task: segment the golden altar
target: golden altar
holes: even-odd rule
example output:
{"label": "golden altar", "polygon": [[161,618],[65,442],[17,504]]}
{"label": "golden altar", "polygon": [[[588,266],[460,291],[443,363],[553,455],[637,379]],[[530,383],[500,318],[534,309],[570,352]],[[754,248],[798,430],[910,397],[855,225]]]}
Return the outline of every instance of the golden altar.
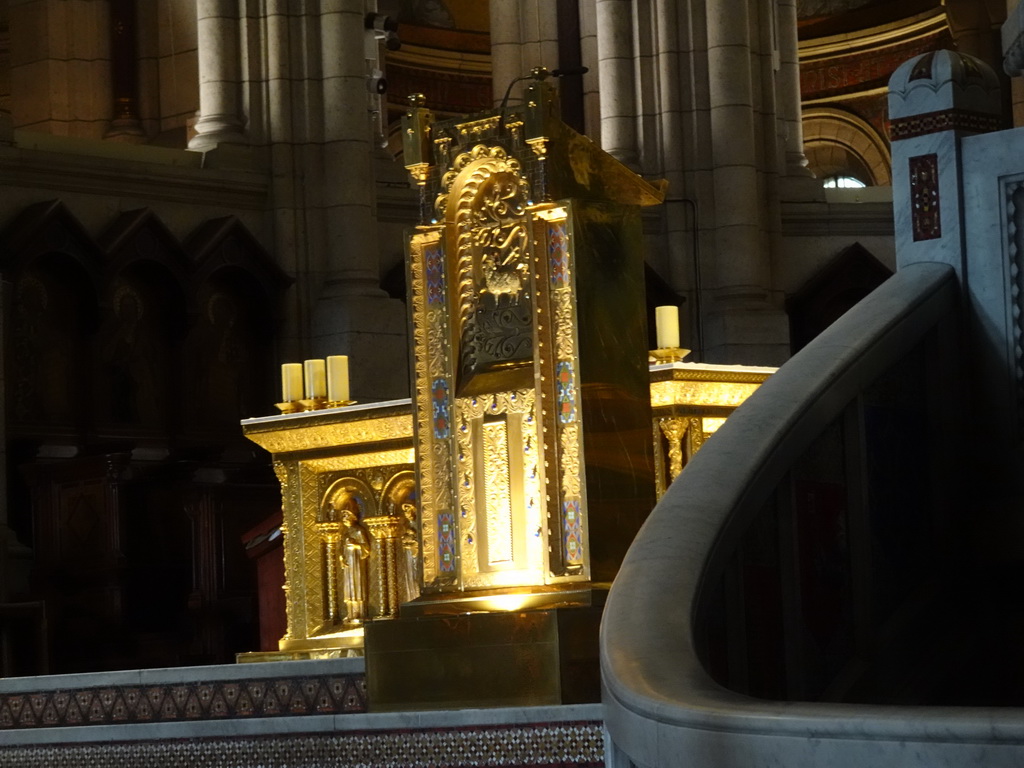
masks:
{"label": "golden altar", "polygon": [[[252,419],[243,422],[244,434],[273,455],[274,468],[281,483],[285,533],[287,632],[280,642],[280,653],[244,653],[250,660],[333,657],[363,653],[363,625],[347,623],[336,607],[337,578],[324,562],[327,538],[333,533],[321,525],[324,512],[340,495],[359,495],[372,536],[369,560],[371,580],[369,620],[390,619],[397,613],[396,597],[402,580],[398,551],[403,535],[416,526],[397,513],[408,500],[415,467],[412,401],[403,400]],[[659,496],[727,416],[775,370],[770,368],[705,365],[680,362],[649,365],[656,490]],[[489,608],[529,608],[529,600],[514,596],[493,597]]]}

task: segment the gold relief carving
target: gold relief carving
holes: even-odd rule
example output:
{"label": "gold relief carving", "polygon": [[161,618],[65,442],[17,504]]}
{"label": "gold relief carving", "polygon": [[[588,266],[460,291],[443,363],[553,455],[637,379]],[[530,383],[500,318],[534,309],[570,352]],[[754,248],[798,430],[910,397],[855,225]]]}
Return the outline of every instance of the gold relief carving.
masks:
{"label": "gold relief carving", "polygon": [[[286,631],[283,640],[302,636],[303,619],[301,615],[302,573],[303,564],[301,535],[303,530],[302,519],[302,511],[295,474],[297,467],[295,463],[286,463],[275,460],[273,467],[282,488],[283,523],[282,528],[285,564]],[[299,537],[293,540],[292,536]]]}
{"label": "gold relief carving", "polygon": [[561,450],[562,489],[564,500],[580,499],[581,493],[579,450],[579,429],[577,423],[562,425],[560,434]]}
{"label": "gold relief carving", "polygon": [[573,307],[573,295],[570,289],[561,289],[552,292],[552,298],[554,321],[555,340],[558,357],[572,361],[575,357],[575,327]]}
{"label": "gold relief carving", "polygon": [[319,486],[319,477],[315,471],[299,462],[298,467],[300,494],[301,525],[295,528],[301,531],[301,548],[299,555],[301,562],[301,579],[298,594],[293,591],[289,591],[289,597],[294,595],[296,603],[301,604],[301,639],[309,638],[321,627],[325,613],[321,579],[322,565],[317,524],[319,517],[319,504],[321,496]]}
{"label": "gold relief carving", "polygon": [[757,383],[748,383],[713,381],[664,381],[651,383],[652,408],[661,408],[675,405],[736,407],[746,400],[761,385]]}
{"label": "gold relief carving", "polygon": [[692,364],[685,364],[679,367],[663,368],[651,371],[651,379],[655,384],[670,381],[686,381],[701,382],[761,384],[777,369],[771,368],[742,368],[728,369],[720,367],[703,367]]}
{"label": "gold relief carving", "polygon": [[656,490],[656,498],[660,500],[666,489],[667,485],[665,478],[665,457],[663,447],[662,434],[659,425],[659,419],[655,418],[652,422],[652,441],[655,448],[654,453],[655,476]]}
{"label": "gold relief carving", "polygon": [[502,115],[494,115],[482,119],[459,124],[458,129],[462,143],[468,143],[472,141],[478,141],[486,135],[494,135],[497,131]]}
{"label": "gold relief carving", "polygon": [[701,417],[690,417],[688,429],[689,441],[689,454],[691,457],[698,451],[705,441],[705,435],[702,428],[702,421]]}
{"label": "gold relief carving", "polygon": [[683,468],[683,447],[682,440],[686,433],[690,420],[675,418],[660,419],[660,428],[666,439],[668,446],[668,453],[670,478],[673,482],[679,475]]}
{"label": "gold relief carving", "polygon": [[338,582],[338,545],[341,538],[341,526],[335,519],[318,523],[318,527],[323,544],[323,558],[324,566],[323,577],[325,593],[325,621],[331,626],[341,618],[339,609]]}
{"label": "gold relief carving", "polygon": [[[343,619],[346,629],[360,625],[368,618],[371,586],[369,577],[372,540],[365,522],[377,514],[377,500],[370,482],[381,470],[370,469],[361,471],[361,477],[347,475],[337,479],[321,475],[322,482],[329,485],[322,495],[319,513],[322,528],[324,522],[336,524],[336,545],[331,553],[336,560],[329,566],[336,583],[322,585],[325,597],[333,590],[339,602],[333,613],[334,619]],[[329,624],[320,629],[331,633],[338,628]],[[325,616],[333,615],[330,607],[326,605]]]}
{"label": "gold relief carving", "polygon": [[474,444],[474,424],[481,422],[488,404],[495,402],[492,395],[475,397],[461,398],[456,400],[457,422],[456,429],[458,466],[457,471],[458,493],[458,513],[462,571],[476,573],[479,565],[476,501],[475,465],[476,459]]}
{"label": "gold relief carving", "polygon": [[412,438],[413,432],[413,420],[410,412],[399,415],[385,416],[355,421],[336,421],[339,417],[335,414],[318,418],[314,417],[265,431],[262,426],[258,429],[246,429],[246,436],[273,454],[277,454],[321,448],[336,448],[340,446],[358,445],[389,440]]}
{"label": "gold relief carving", "polygon": [[404,523],[401,517],[386,515],[366,519],[365,523],[371,534],[373,551],[372,560],[373,564],[372,585],[370,600],[374,618],[392,618],[397,615],[400,602],[399,587],[400,582],[399,565],[399,552]]}
{"label": "gold relief carving", "polygon": [[511,495],[511,481],[509,463],[508,422],[503,420],[483,423],[483,467],[485,475],[484,484],[486,496],[487,545],[488,565],[510,563],[514,560],[513,551],[513,515]]}
{"label": "gold relief carving", "polygon": [[[413,236],[410,246],[410,275],[412,306],[416,429],[419,482],[424,491],[421,498],[420,519],[422,578],[424,587],[439,588],[439,575],[437,563],[436,519],[439,512],[451,508],[451,488],[450,451],[446,441],[437,440],[434,435],[432,422],[431,383],[436,377],[449,377],[448,337],[443,310],[433,310],[428,313],[424,262],[426,249],[440,243],[440,231]],[[447,138],[445,146],[451,143]]]}
{"label": "gold relief carving", "polygon": [[[543,542],[540,537],[542,506],[541,486],[534,420],[535,396],[532,388],[475,397],[457,398],[456,403],[457,422],[456,429],[459,462],[458,477],[460,537],[463,587],[468,588],[492,587],[523,583],[528,579],[541,584],[543,563]],[[483,500],[477,500],[476,488],[489,492],[486,474],[488,467],[483,448],[475,454],[474,437],[483,445],[484,415],[489,419],[501,418],[506,428],[505,470],[510,475],[505,487],[509,489],[512,527],[518,525],[525,540],[525,552],[521,558],[514,545],[510,548],[514,568],[502,568],[498,558],[506,556],[500,552],[496,556],[487,549],[481,550],[477,524],[477,507]],[[474,465],[479,461],[484,482],[479,484]],[[522,426],[513,430],[509,426],[511,417],[518,418]],[[499,570],[480,570],[492,563],[499,566]],[[488,522],[487,514],[480,514],[480,525]],[[481,564],[481,551],[487,552],[487,563]],[[495,545],[509,551],[498,539]],[[516,514],[526,515],[516,523]],[[499,518],[495,518],[496,527],[502,527]],[[524,570],[532,572],[528,577]]]}
{"label": "gold relief carving", "polygon": [[442,375],[447,367],[449,346],[447,342],[447,335],[444,320],[444,314],[442,310],[434,310],[427,313],[427,323],[432,332],[426,334],[424,347],[428,353],[427,366],[432,375]]}
{"label": "gold relief carving", "polygon": [[502,147],[477,145],[471,151],[460,155],[441,182],[445,191],[437,200],[439,218],[444,217],[454,226],[459,333],[471,315],[482,290],[495,295],[519,296],[528,275],[528,240],[524,221],[525,204],[529,197],[529,182],[522,176],[519,161],[508,156]]}
{"label": "gold relief carving", "polygon": [[[367,468],[372,469],[385,467],[402,466],[407,469],[409,465],[415,465],[415,451],[412,447],[379,452],[355,454],[353,455],[307,460],[303,463],[319,472],[328,472],[349,471]],[[379,482],[388,476],[385,470],[379,480],[374,480],[368,475],[366,479],[371,485],[375,482]]]}

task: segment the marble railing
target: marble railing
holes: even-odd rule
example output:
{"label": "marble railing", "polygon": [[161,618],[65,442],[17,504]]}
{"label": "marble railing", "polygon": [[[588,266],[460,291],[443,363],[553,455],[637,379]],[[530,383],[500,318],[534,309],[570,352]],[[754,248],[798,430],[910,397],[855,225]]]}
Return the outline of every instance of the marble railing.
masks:
{"label": "marble railing", "polygon": [[778,371],[729,419],[664,496],[631,547],[611,591],[603,619],[601,649],[605,722],[613,746],[609,766],[792,766],[1024,765],[1024,710],[992,707],[887,706],[759,699],[727,690],[709,675],[701,608],[708,587],[722,572],[722,561],[741,533],[765,506],[798,460],[814,445],[824,427],[837,422],[865,389],[941,329],[947,342],[955,338],[958,291],[952,268],[935,264],[915,264],[900,271]]}

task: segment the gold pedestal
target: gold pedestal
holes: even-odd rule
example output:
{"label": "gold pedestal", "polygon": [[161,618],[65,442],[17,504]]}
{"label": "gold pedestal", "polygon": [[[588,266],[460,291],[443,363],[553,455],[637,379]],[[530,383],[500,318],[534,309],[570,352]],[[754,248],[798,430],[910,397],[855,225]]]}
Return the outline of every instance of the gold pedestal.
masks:
{"label": "gold pedestal", "polygon": [[403,606],[401,618],[371,623],[366,626],[366,661],[368,696],[372,712],[492,707],[533,706],[598,702],[600,698],[598,635],[606,590],[575,591],[573,601],[582,600],[588,604],[564,604],[544,609],[443,615],[413,615]]}

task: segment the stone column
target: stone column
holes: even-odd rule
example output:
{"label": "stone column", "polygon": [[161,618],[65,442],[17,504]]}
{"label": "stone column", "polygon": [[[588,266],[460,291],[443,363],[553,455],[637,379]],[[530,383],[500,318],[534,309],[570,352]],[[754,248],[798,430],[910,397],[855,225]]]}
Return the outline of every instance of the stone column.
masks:
{"label": "stone column", "polygon": [[492,69],[492,90],[495,106],[499,106],[506,90],[514,78],[524,75],[521,51],[520,13],[517,0],[490,0],[491,53]]}
{"label": "stone column", "polygon": [[797,25],[797,0],[778,0],[777,13],[777,28],[780,63],[777,88],[780,119],[785,127],[785,174],[792,176],[811,176],[804,150],[802,126],[802,112]]}
{"label": "stone column", "polygon": [[[321,287],[311,314],[312,350],[315,355],[348,354],[352,362],[352,392],[355,399],[391,397],[407,391],[408,380],[405,307],[401,301],[389,298],[379,287],[379,249],[372,133],[367,75],[364,16],[377,5],[363,0],[324,0],[319,4],[322,111],[322,142],[310,149],[321,162],[319,206],[315,214],[322,236],[311,242],[313,270],[310,288],[316,290],[316,275],[322,276]],[[296,178],[296,187],[304,187],[304,179]]]}
{"label": "stone column", "polygon": [[[555,69],[558,65],[558,43],[557,10],[554,0],[490,0],[491,46],[493,95],[495,106],[499,105],[509,84],[514,79],[528,74],[532,68],[539,66]],[[518,95],[514,90],[511,102],[516,103]]]}
{"label": "stone column", "polygon": [[364,0],[323,0],[321,17],[321,51],[323,104],[323,165],[324,171],[323,210],[326,228],[327,273],[324,288],[325,295],[378,295],[377,227],[373,209],[374,194],[373,153],[368,107],[367,72],[364,44]]}
{"label": "stone column", "polygon": [[526,72],[537,66],[542,66],[552,70],[558,68],[558,28],[556,3],[551,0],[521,0],[520,5],[522,41],[522,61]]}
{"label": "stone column", "polygon": [[588,73],[583,76],[584,121],[585,133],[600,145],[601,141],[600,126],[601,119],[599,91],[598,87],[599,77],[596,13],[596,0],[579,0],[579,9],[581,40],[580,40],[582,64],[588,68]]}
{"label": "stone column", "polygon": [[221,143],[244,143],[245,139],[240,100],[241,76],[240,72],[239,13],[237,0],[197,0],[197,26],[200,110],[195,129],[197,133],[188,144],[190,149],[202,151],[212,149]]}
{"label": "stone column", "polygon": [[634,59],[633,61],[632,0],[596,0],[598,64],[600,89],[601,143],[603,149],[624,163],[635,168],[639,160],[637,141]]}
{"label": "stone column", "polygon": [[716,236],[716,295],[720,300],[757,301],[765,299],[765,266],[768,256],[761,233],[761,210],[763,203],[758,193],[757,146],[751,69],[753,56],[748,35],[750,22],[748,0],[711,0],[707,5],[709,96]]}

